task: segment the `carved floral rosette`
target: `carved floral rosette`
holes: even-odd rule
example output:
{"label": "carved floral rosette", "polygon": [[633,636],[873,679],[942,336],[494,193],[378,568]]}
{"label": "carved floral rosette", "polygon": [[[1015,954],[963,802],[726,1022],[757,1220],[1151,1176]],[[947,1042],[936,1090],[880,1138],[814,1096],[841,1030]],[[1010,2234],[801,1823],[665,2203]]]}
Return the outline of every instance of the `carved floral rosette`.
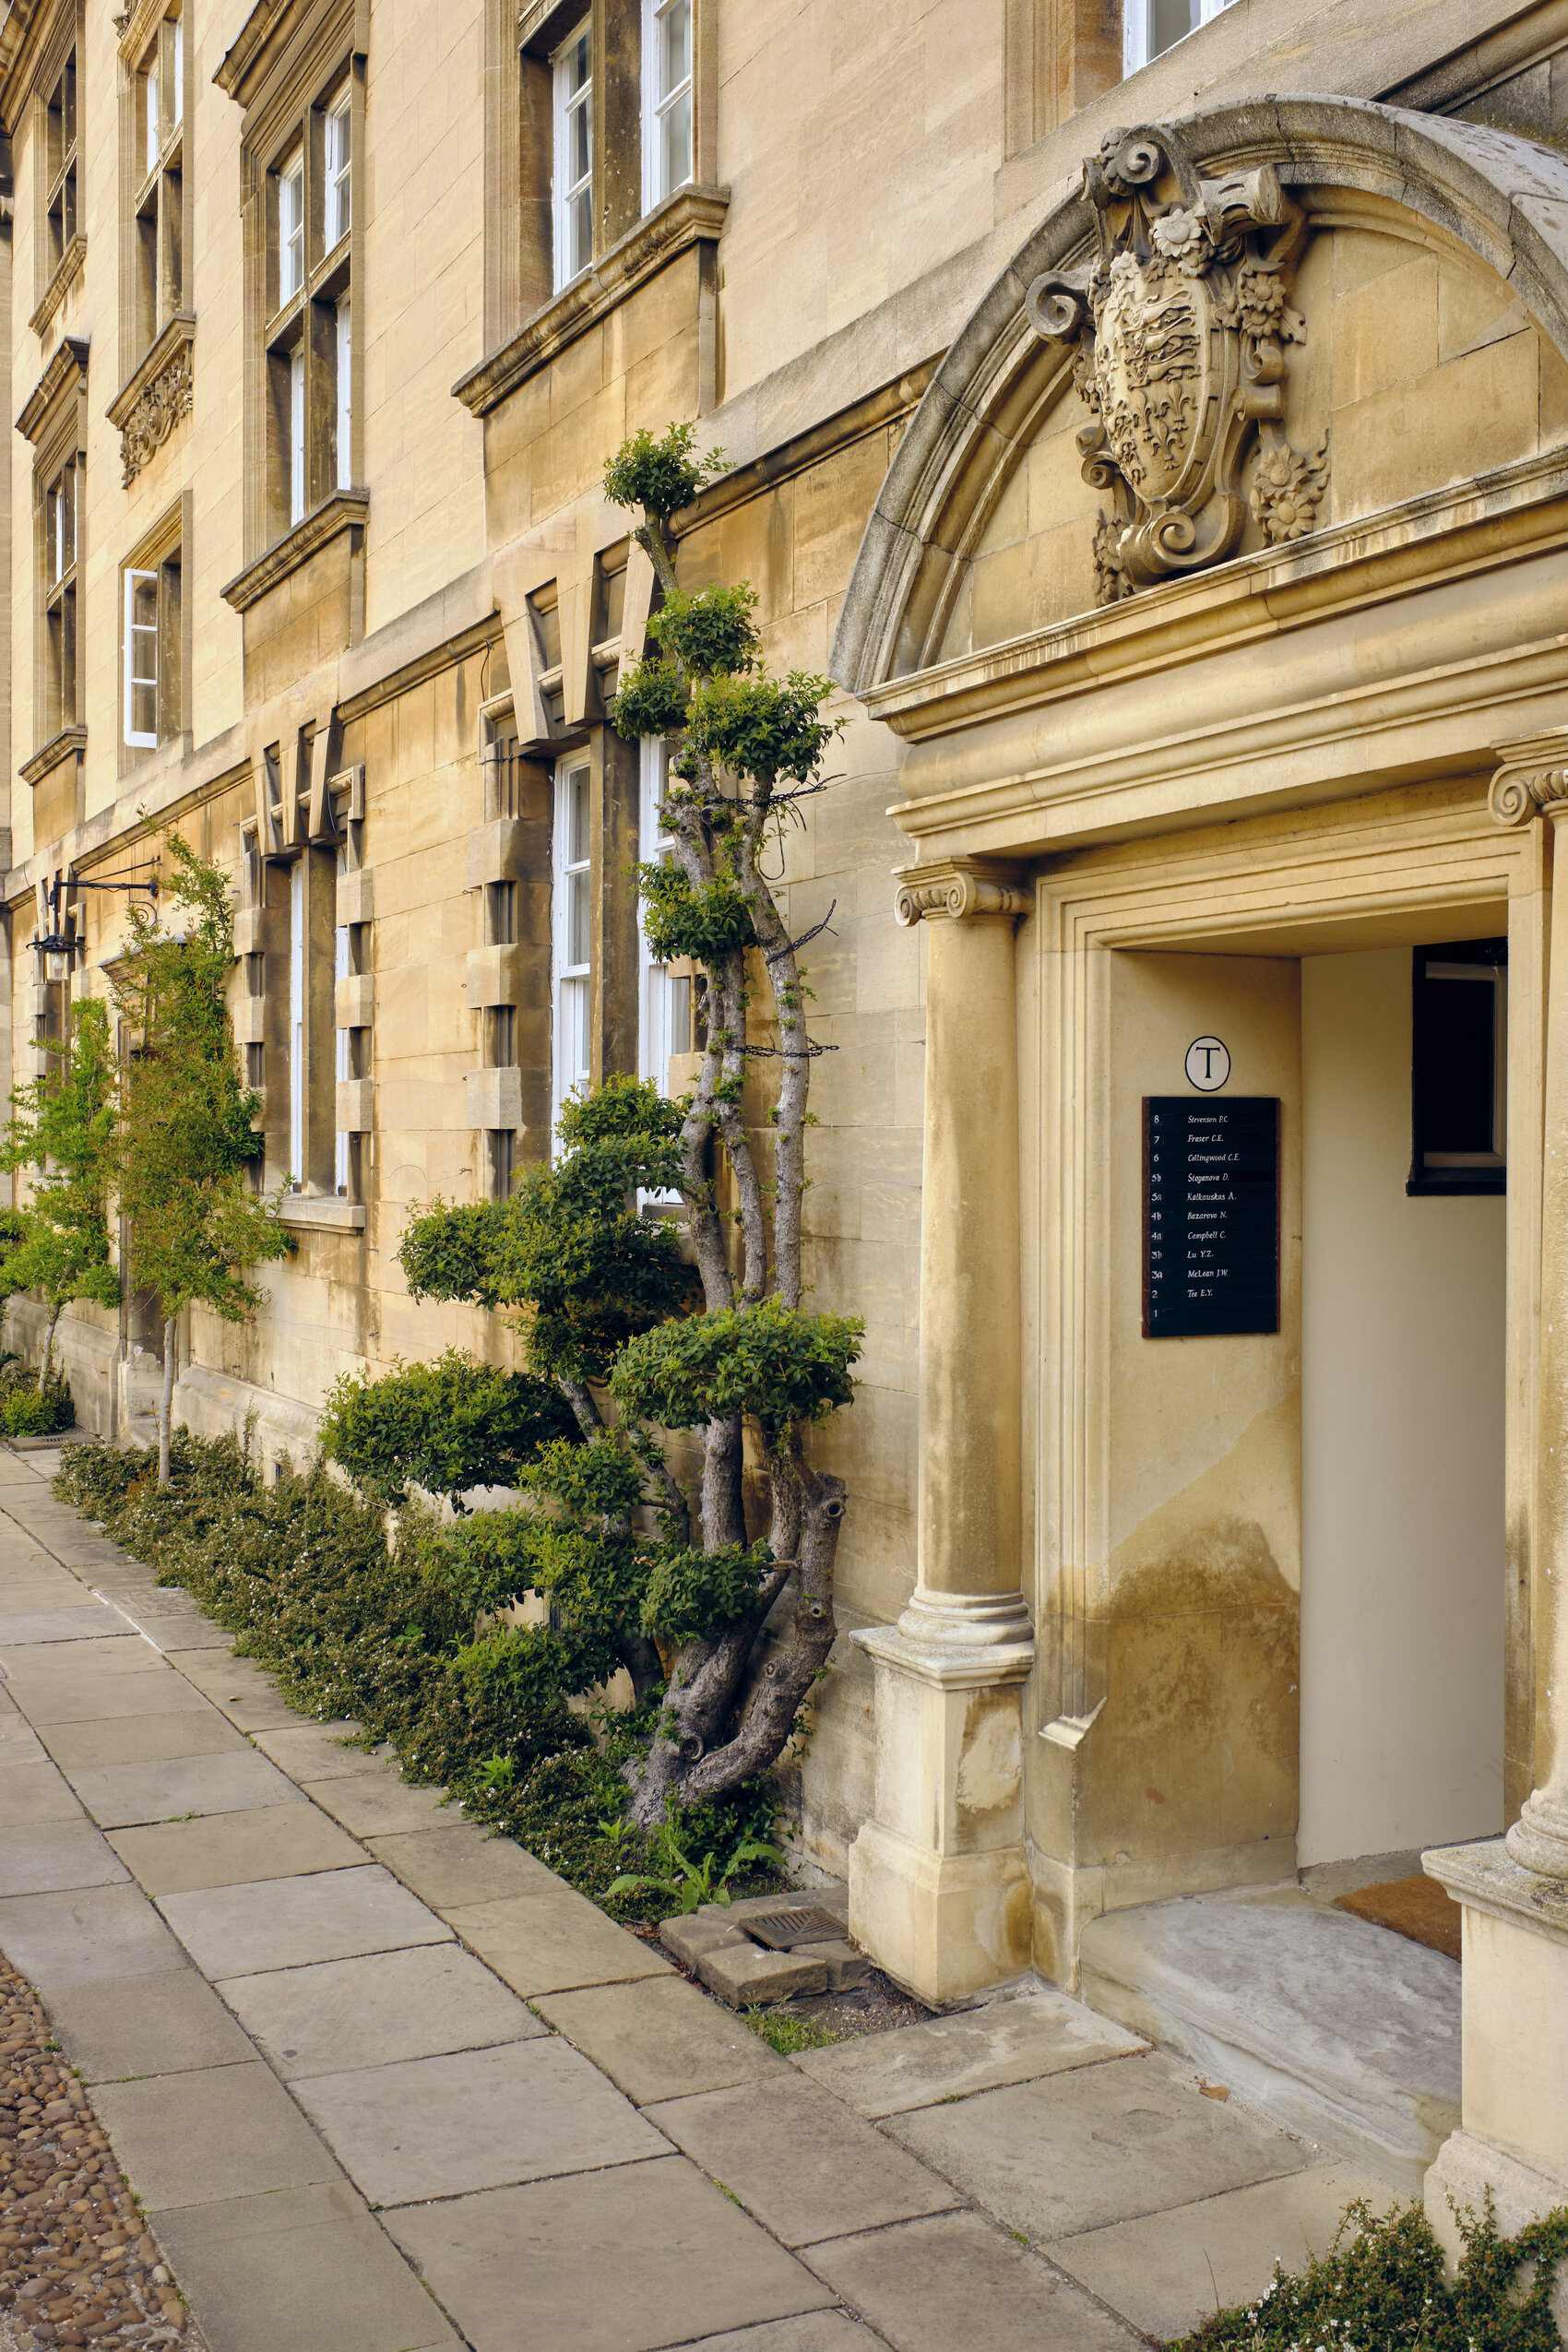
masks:
{"label": "carved floral rosette", "polygon": [[158,375],[143,388],[122,426],[123,486],[128,487],[170,435],[178,422],[191,412],[193,386],[192,346],[184,342]]}
{"label": "carved floral rosette", "polygon": [[[1296,540],[1313,529],[1327,485],[1327,441],[1305,454],[1291,448],[1283,430],[1287,347],[1305,340],[1305,324],[1288,301],[1307,224],[1269,165],[1215,182],[1199,180],[1177,135],[1165,127],[1112,133],[1085,165],[1085,193],[1097,214],[1099,251],[1087,268],[1037,279],[1027,300],[1030,324],[1046,341],[1075,346],[1074,381],[1093,419],[1078,434],[1087,481],[1112,494],[1112,512],[1101,510],[1094,543],[1099,601],[1108,604],[1161,580],[1222,560],[1235,551],[1250,507],[1270,545]],[[1242,494],[1241,473],[1257,449],[1250,498]]]}

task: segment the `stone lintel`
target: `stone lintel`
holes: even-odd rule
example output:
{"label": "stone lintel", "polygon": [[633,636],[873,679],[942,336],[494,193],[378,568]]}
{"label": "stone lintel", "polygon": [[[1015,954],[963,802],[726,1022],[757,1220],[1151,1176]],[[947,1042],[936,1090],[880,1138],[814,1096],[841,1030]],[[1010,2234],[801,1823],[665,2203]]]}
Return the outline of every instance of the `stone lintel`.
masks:
{"label": "stone lintel", "polygon": [[370,494],[363,489],[335,490],[256,560],[220,588],[221,598],[242,614],[342,531],[364,529]]}

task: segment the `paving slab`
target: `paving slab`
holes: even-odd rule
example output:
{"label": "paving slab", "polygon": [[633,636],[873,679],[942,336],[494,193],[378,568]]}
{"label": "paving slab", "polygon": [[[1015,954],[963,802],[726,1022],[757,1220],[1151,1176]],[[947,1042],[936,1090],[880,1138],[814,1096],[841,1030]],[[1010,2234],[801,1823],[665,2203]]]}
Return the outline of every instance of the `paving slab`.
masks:
{"label": "paving slab", "polygon": [[796,2246],[950,2208],[961,2201],[950,2186],[814,2084],[790,2076],[763,2085],[684,2097],[648,2108],[648,2118],[787,2245]]}
{"label": "paving slab", "polygon": [[0,1610],[0,1660],[16,1648],[43,1645],[52,1646],[83,1640],[123,1637],[132,1629],[125,1614],[95,1599],[79,1586],[80,1599],[75,1604],[33,1610]]}
{"label": "paving slab", "polygon": [[439,1828],[366,1839],[371,1850],[424,1901],[442,1911],[500,1900],[512,1895],[555,1893],[563,1884],[556,1875],[511,1840],[459,1820],[450,1820]]}
{"label": "paving slab", "polygon": [[95,1821],[107,1829],[184,1821],[191,1813],[212,1816],[299,1803],[299,1791],[293,1782],[265,1758],[242,1742],[227,1752],[148,1762],[74,1768],[68,1778]]}
{"label": "paving slab", "polygon": [[466,1944],[523,1997],[586,1986],[675,1973],[654,1947],[616,1926],[597,1907],[564,1885],[552,1890],[450,1909],[444,1914]]}
{"label": "paving slab", "polygon": [[39,1761],[12,1761],[10,1749],[0,1746],[0,1830],[80,1820],[84,1814],[66,1780],[42,1753],[41,1743]]}
{"label": "paving slab", "polygon": [[31,1762],[48,1762],[48,1752],[38,1735],[18,1710],[7,1702],[0,1714],[0,1766],[7,1767]]}
{"label": "paving slab", "polygon": [[101,1609],[104,1605],[72,1572],[63,1569],[41,1551],[0,1571],[0,1601],[7,1614],[61,1610]]}
{"label": "paving slab", "polygon": [[62,1641],[14,1645],[5,1656],[5,1669],[11,1686],[18,1693],[29,1684],[111,1672],[160,1673],[169,1670],[157,1650],[123,1618],[117,1618],[113,1631],[99,1631],[68,1643]]}
{"label": "paving slab", "polygon": [[355,1836],[366,1839],[421,1831],[444,1823],[451,1816],[444,1809],[445,1790],[407,1785],[392,1775],[372,1769],[346,1776],[333,1776],[315,1782],[302,1782],[305,1794]]}
{"label": "paving slab", "polygon": [[813,2250],[812,2265],[830,2287],[900,2352],[1124,2352],[1145,2341],[982,2215],[966,2211],[831,2241]]}
{"label": "paving slab", "polygon": [[679,1978],[655,1978],[538,1998],[539,2013],[639,2105],[770,2079],[786,2072],[788,2064],[742,2023]]}
{"label": "paving slab", "polygon": [[1330,2245],[1348,2204],[1361,2196],[1380,2212],[1396,2200],[1388,2185],[1345,2165],[1315,2165],[1283,2180],[1265,2182],[1150,2215],[1049,2243],[1043,2250],[1052,2260],[1143,2329],[1164,2339],[1186,2334],[1219,2308],[1252,2301],[1269,2285],[1277,2261],[1296,2272]]}
{"label": "paving slab", "polygon": [[158,1896],[364,1866],[362,1848],[312,1805],[265,1803],[255,1810],[220,1812],[196,1819],[111,1832],[110,1843],[149,1893]]}
{"label": "paving slab", "polygon": [[458,1944],[445,1942],[226,1979],[220,1986],[224,1999],[284,2080],[538,2037],[548,2030],[528,2007]]}
{"label": "paving slab", "polygon": [[249,1744],[219,1713],[204,1704],[170,1713],[131,1713],[101,1719],[74,1720],[46,1725],[42,1735],[48,1750],[69,1777],[84,1770],[247,1752]]}
{"label": "paving slab", "polygon": [[684,2352],[885,2352],[885,2341],[841,2310],[825,2310],[700,2339],[684,2348]]}
{"label": "paving slab", "polygon": [[426,2352],[457,2341],[437,2306],[358,2197],[344,2184],[331,2184],[162,2212],[157,2227],[165,2253],[196,2310],[210,2352]]}
{"label": "paving slab", "polygon": [[339,2168],[280,2084],[259,2060],[246,2063],[95,2086],[94,2106],[130,2185],[148,2211],[207,2204],[339,2179]]}
{"label": "paving slab", "polygon": [[298,2080],[293,2090],[350,2175],[373,2204],[388,2205],[628,2163],[666,2153],[667,2143],[588,2061],[553,2036],[540,2039]]}
{"label": "paving slab", "polygon": [[77,1673],[13,1676],[10,1683],[20,1706],[37,1728],[113,1718],[187,1712],[205,1715],[211,1712],[208,1700],[181,1675],[164,1664],[148,1645],[133,1637],[148,1664],[133,1671],[101,1668]]}
{"label": "paving slab", "polygon": [[1299,2143],[1233,2107],[1205,2098],[1175,2065],[1155,2055],[1123,2059],[891,2118],[885,2127],[1004,2222],[1037,2242],[1170,2207],[1303,2168],[1308,2157]]}
{"label": "paving slab", "polygon": [[[379,1951],[449,1941],[453,1931],[374,1863],[355,1869],[160,1897],[158,1907],[205,1975],[214,1980]],[[0,1918],[0,1949],[8,1951]]]}
{"label": "paving slab", "polygon": [[1043,1991],[884,2033],[862,2036],[796,2057],[796,2065],[866,2116],[881,2117],[1137,2052],[1147,2047],[1140,2038],[1063,1993]]}
{"label": "paving slab", "polygon": [[69,2059],[89,2083],[171,2073],[255,2061],[255,2048],[202,1976],[185,1964],[126,1981],[121,1976],[51,1989],[48,2004],[51,2023]]}
{"label": "paving slab", "polygon": [[[671,2156],[604,2172],[588,2183],[577,2178],[552,2180],[389,2213],[384,2218],[476,2352],[519,2352],[519,2301],[526,2297],[529,2345],[565,2352],[641,2352],[832,2305],[838,2299],[682,2157]],[[960,2332],[942,2349],[967,2341]]]}
{"label": "paving slab", "polygon": [[360,1732],[362,1727],[347,1718],[317,1724],[296,1722],[291,1726],[256,1732],[254,1744],[302,1785],[333,1776],[358,1776],[373,1769],[388,1772],[396,1769],[395,1759],[389,1754],[379,1760],[361,1748],[341,1744]]}
{"label": "paving slab", "polygon": [[139,1887],[129,1882],[86,1890],[0,1900],[0,1947],[14,1968],[32,1981],[49,2001],[60,1987],[108,1978],[128,1978],[183,1966],[182,1948]]}
{"label": "paving slab", "polygon": [[241,1729],[249,1732],[294,1725],[300,1721],[298,1712],[280,1697],[272,1678],[248,1659],[236,1657],[219,1648],[199,1647],[168,1654],[170,1663]]}
{"label": "paving slab", "polygon": [[229,1651],[234,1637],[230,1631],[200,1616],[158,1612],[127,1611],[146,1637],[165,1655],[185,1655],[196,1650]]}
{"label": "paving slab", "polygon": [[93,1824],[80,1821],[35,1826],[0,1829],[0,1897],[97,1886],[122,1881],[130,1874]]}

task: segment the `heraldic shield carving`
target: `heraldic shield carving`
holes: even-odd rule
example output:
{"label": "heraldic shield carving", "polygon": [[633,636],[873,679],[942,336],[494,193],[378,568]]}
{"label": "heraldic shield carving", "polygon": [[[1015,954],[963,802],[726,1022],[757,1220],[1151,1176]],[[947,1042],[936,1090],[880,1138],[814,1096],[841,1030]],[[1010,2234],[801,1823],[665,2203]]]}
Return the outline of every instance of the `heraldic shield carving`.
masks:
{"label": "heraldic shield carving", "polygon": [[[1251,508],[1270,545],[1313,531],[1327,482],[1327,444],[1298,453],[1285,436],[1286,347],[1305,341],[1305,324],[1288,301],[1308,226],[1270,164],[1216,182],[1199,180],[1176,133],[1163,126],[1112,132],[1085,165],[1084,192],[1097,213],[1099,252],[1085,268],[1040,276],[1027,298],[1029,322],[1046,341],[1076,347],[1074,380],[1094,420],[1078,433],[1086,481],[1112,493],[1113,513],[1101,512],[1094,543],[1099,603],[1107,605],[1162,580],[1219,562],[1235,551]],[[1243,494],[1241,476],[1255,450],[1250,494]]]}

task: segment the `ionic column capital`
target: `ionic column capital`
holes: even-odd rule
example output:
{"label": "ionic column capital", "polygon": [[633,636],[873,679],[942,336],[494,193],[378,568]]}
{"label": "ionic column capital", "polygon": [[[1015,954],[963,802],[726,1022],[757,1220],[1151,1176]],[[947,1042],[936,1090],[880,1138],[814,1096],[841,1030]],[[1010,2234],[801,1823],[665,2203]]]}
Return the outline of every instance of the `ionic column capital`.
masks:
{"label": "ionic column capital", "polygon": [[1568,727],[1497,747],[1502,762],[1489,790],[1489,809],[1498,824],[1513,827],[1535,817],[1550,806],[1568,801]]}
{"label": "ionic column capital", "polygon": [[904,928],[932,919],[962,921],[981,917],[1014,920],[1030,910],[1033,892],[1018,884],[1013,869],[987,859],[957,858],[928,861],[897,871],[896,920]]}

